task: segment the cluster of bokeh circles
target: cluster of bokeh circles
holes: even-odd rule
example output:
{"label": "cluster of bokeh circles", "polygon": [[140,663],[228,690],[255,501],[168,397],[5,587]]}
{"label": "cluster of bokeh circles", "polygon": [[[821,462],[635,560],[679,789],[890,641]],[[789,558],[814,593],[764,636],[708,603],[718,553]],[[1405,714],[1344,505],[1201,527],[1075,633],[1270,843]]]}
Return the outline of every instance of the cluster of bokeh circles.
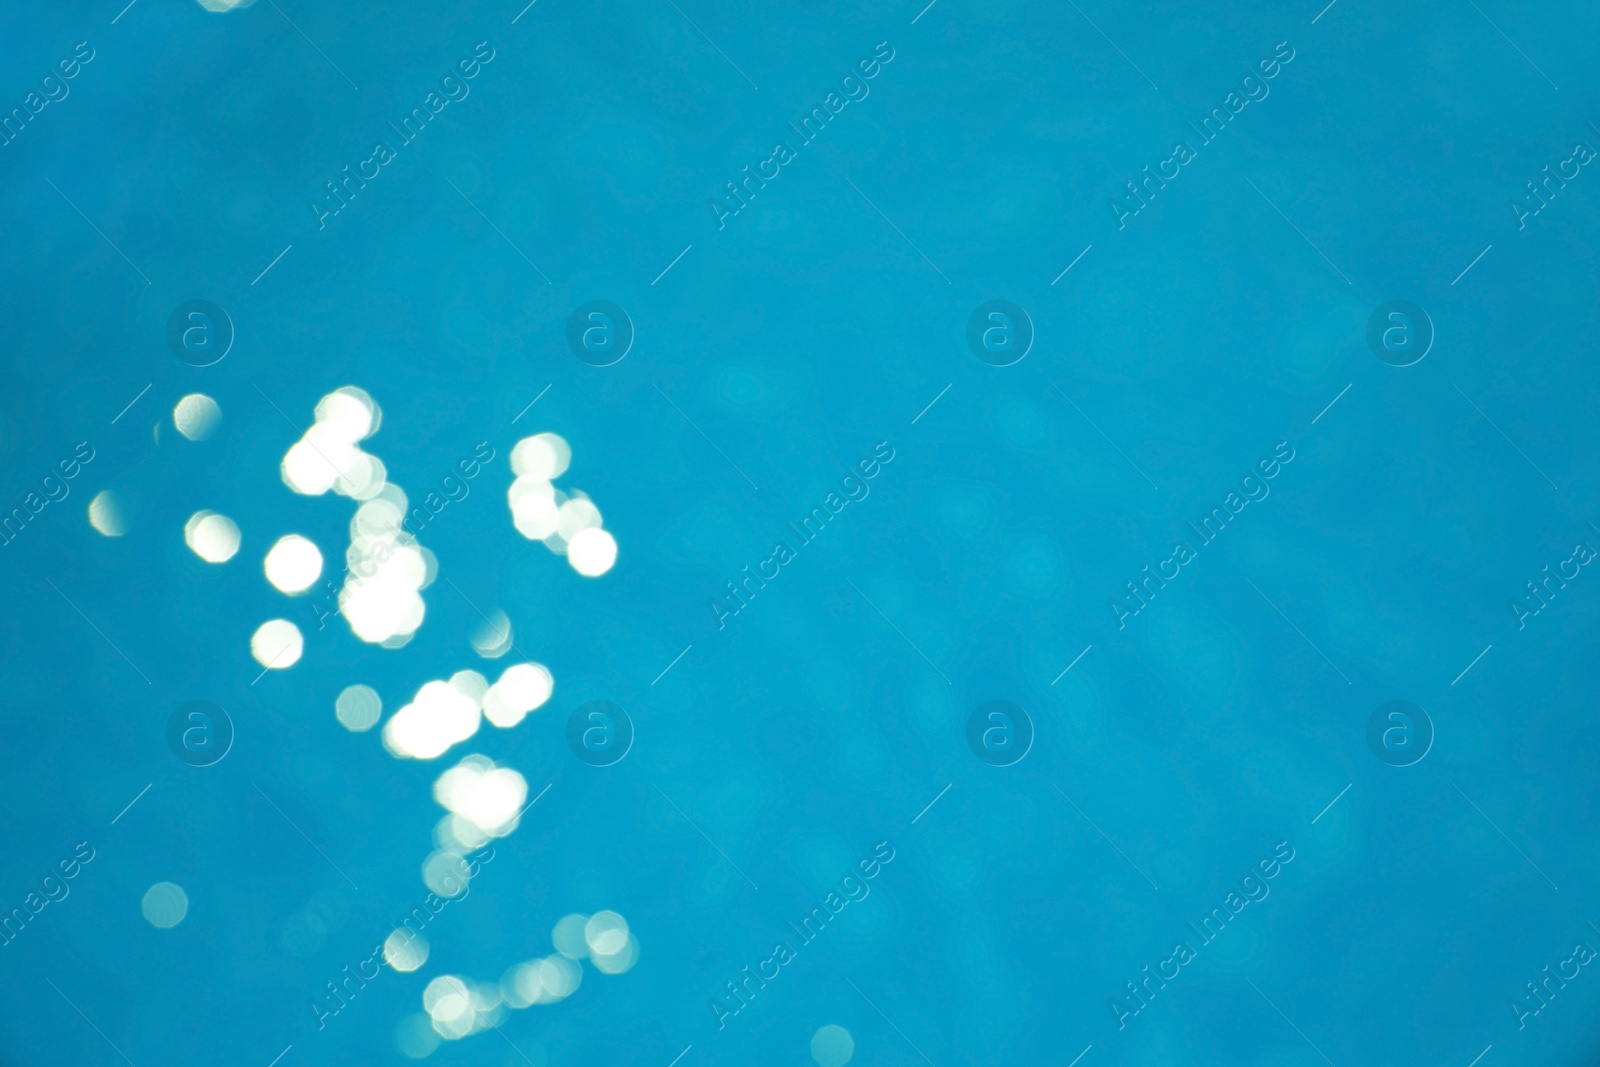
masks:
{"label": "cluster of bokeh circles", "polygon": [[406,1056],[421,1060],[436,1050],[443,1040],[458,1040],[500,1025],[509,1011],[556,1003],[575,993],[583,980],[585,960],[600,974],[619,975],[634,967],[640,948],[624,917],[613,911],[601,911],[592,915],[570,914],[558,921],[552,931],[553,953],[511,964],[498,980],[478,982],[464,976],[448,974],[435,977],[422,991],[422,1012],[403,1019],[394,1032],[396,1047]]}
{"label": "cluster of bokeh circles", "polygon": [[[438,577],[438,559],[406,526],[409,502],[379,457],[361,447],[382,425],[382,411],[370,393],[345,385],[320,398],[312,425],[284,452],[279,469],[284,486],[303,496],[339,495],[355,502],[335,611],[317,607],[319,622],[339,614],[358,640],[393,650],[405,646],[428,614],[422,594]],[[513,963],[496,983],[443,974],[429,982],[422,994],[423,1012],[403,1020],[394,1035],[398,1049],[415,1059],[427,1056],[444,1040],[456,1040],[498,1023],[507,1012],[562,1001],[581,985],[585,961],[601,974],[621,974],[635,965],[640,947],[621,914],[603,910],[593,915],[568,915],[554,926],[552,954]],[[504,666],[495,682],[474,669],[426,682],[384,722],[384,702],[375,687],[348,684],[335,699],[335,717],[348,731],[361,734],[379,726],[383,748],[397,760],[433,760],[478,734],[484,719],[498,729],[512,729],[551,699],[555,681],[545,665],[525,660]],[[571,447],[556,433],[539,433],[519,440],[510,454],[514,479],[507,496],[514,528],[527,539],[538,541],[586,578],[604,576],[617,560],[617,544],[596,506],[583,491],[554,486],[571,463]],[[432,849],[421,865],[422,882],[441,899],[462,899],[472,873],[467,854],[513,832],[530,805],[528,781],[517,771],[474,752],[438,775],[431,793],[444,812],[432,833]],[[325,554],[309,537],[291,531],[276,538],[262,559],[266,581],[285,597],[302,598],[322,585],[333,592],[336,580],[324,578]],[[213,509],[193,511],[184,526],[184,543],[205,564],[226,565],[241,549],[240,525]],[[263,621],[251,636],[250,649],[262,672],[288,669],[300,660],[306,647],[300,627],[285,617]],[[211,397],[190,393],[172,411],[172,424],[187,441],[208,441],[221,427],[222,411]],[[430,948],[422,935],[397,930],[384,942],[384,961],[396,972],[415,972],[426,964]],[[469,641],[482,659],[499,659],[514,647],[510,618],[496,607]],[[145,895],[143,913],[157,927],[177,925],[188,909],[182,889],[162,882]],[[106,537],[123,537],[129,526],[128,509],[115,491],[106,490],[89,502],[89,522]],[[239,5],[224,0],[200,1],[213,11]]]}
{"label": "cluster of bokeh circles", "polygon": [[541,541],[553,552],[565,556],[575,571],[586,577],[599,577],[611,569],[617,557],[617,542],[603,526],[600,510],[581,490],[574,489],[569,493],[556,488],[553,481],[567,471],[572,453],[566,441],[553,433],[541,433],[520,440],[512,450],[510,463],[516,479],[508,491],[508,502],[516,529],[527,539]]}
{"label": "cluster of bokeh circles", "polygon": [[434,680],[424,684],[409,703],[399,709],[385,724],[382,734],[384,746],[396,758],[432,759],[476,734],[484,718],[502,730],[514,727],[528,714],[546,703],[552,694],[554,682],[549,670],[539,663],[523,662],[507,667],[493,685],[477,670],[456,671],[447,681]]}

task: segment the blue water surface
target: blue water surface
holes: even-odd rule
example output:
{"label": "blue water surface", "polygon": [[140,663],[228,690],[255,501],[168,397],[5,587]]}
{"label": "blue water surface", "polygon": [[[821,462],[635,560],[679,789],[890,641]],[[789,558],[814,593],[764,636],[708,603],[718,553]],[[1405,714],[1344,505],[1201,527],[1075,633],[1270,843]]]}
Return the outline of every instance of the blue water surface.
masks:
{"label": "blue water surface", "polygon": [[[299,0],[15,4],[5,13],[3,319],[0,319],[0,1064],[228,1065],[1590,1064],[1600,1043],[1600,8],[1503,0],[1219,4],[1025,0],[743,6],[726,0],[307,6]],[[395,540],[428,574],[402,648],[364,639],[338,609],[357,498],[294,491],[284,457],[318,421],[318,401],[354,386],[381,410],[362,493],[388,482],[421,511]],[[515,726],[477,716],[484,696],[469,676],[453,699],[477,728],[429,759],[384,744],[400,711],[474,670],[496,684],[516,664],[542,665],[554,692]],[[589,499],[604,532],[567,542],[518,529],[508,502],[526,437],[556,435],[571,449],[558,499]],[[323,569],[305,593],[270,583],[263,560],[282,536],[320,549]],[[185,542],[199,512],[237,527],[237,554],[209,563]],[[495,768],[507,790],[442,824],[453,783]],[[334,714],[341,692],[370,686],[382,723],[353,731]],[[252,654],[252,635],[275,618],[299,630],[298,658]],[[180,434],[180,401],[208,396],[221,413],[214,434]],[[424,931],[388,964],[381,951],[410,927]]]}

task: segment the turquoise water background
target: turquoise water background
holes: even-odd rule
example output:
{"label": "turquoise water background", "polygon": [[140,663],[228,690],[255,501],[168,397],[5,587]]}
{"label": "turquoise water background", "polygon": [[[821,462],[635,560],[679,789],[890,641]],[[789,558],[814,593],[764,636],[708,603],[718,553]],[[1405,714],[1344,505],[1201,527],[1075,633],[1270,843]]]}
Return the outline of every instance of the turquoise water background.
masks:
{"label": "turquoise water background", "polygon": [[[1481,1],[1240,5],[989,2],[780,6],[697,0],[317,7],[281,0],[213,13],[191,0],[10,7],[0,110],[18,108],[0,155],[5,234],[0,509],[23,509],[0,552],[1,912],[27,911],[0,951],[0,1064],[401,1064],[434,978],[495,982],[515,963],[547,956],[563,915],[620,912],[640,950],[626,974],[582,964],[581,986],[429,1053],[435,1064],[811,1064],[820,1027],[848,1030],[855,1064],[1582,1065],[1595,1057],[1600,986],[1577,947],[1600,950],[1595,693],[1600,585],[1574,546],[1600,550],[1597,322],[1600,116],[1600,9]],[[336,562],[349,540],[350,500],[291,493],[278,468],[325,394],[354,384],[382,405],[382,428],[364,443],[415,503],[486,441],[496,456],[418,534],[439,568],[413,641],[384,650],[267,584],[261,558],[282,534],[303,533]],[[428,930],[429,960],[410,974],[385,968],[330,1019],[311,1007],[425,898],[439,774],[472,752],[518,770],[538,801]],[[554,695],[515,729],[483,729],[436,760],[401,760],[333,715],[346,685],[373,686],[389,716],[429,681],[527,659],[550,668]],[[560,434],[620,550],[609,573],[589,579],[511,525],[512,446],[536,432]],[[624,708],[636,735],[620,762],[593,767],[567,742],[570,712],[593,699]],[[223,708],[234,731],[225,759],[197,768],[168,743],[168,717],[195,699]],[[193,367],[168,342],[169,316],[195,299],[223,309],[234,337],[221,361]],[[568,344],[573,310],[601,299],[624,310],[633,344],[607,367]],[[1016,363],[968,344],[969,318],[996,299],[1025,312],[1033,341]],[[1032,743],[1019,761],[968,741],[973,710],[999,699],[1025,715]],[[184,545],[185,520],[204,508],[238,523],[239,554],[213,566]],[[270,618],[295,620],[306,640],[293,667],[262,671],[249,639]],[[176,433],[173,405],[192,392],[216,399],[222,423],[206,442]],[[1432,343],[1411,364],[1381,343],[1391,300]],[[469,641],[495,609],[512,623],[516,651],[490,662]],[[141,914],[147,889],[181,885],[188,912],[165,930]],[[798,926],[851,876],[862,889],[809,941]],[[393,155],[333,213],[327,185],[377,155]],[[85,509],[104,490],[121,500],[127,532],[102,537]],[[728,992],[783,945],[794,954],[742,1004]],[[409,142],[395,127],[434,92],[449,99]],[[31,910],[70,863],[65,896]],[[829,519],[814,539],[794,531],[817,508]]]}

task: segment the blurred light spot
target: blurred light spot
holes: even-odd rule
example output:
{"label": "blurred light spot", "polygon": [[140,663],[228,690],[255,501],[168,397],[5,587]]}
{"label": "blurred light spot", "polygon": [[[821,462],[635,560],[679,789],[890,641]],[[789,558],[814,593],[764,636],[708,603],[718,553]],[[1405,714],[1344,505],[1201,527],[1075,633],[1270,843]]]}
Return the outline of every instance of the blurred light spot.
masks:
{"label": "blurred light spot", "polygon": [[290,534],[279,539],[268,552],[264,562],[265,573],[270,583],[282,592],[293,594],[303,592],[316,582],[322,571],[323,561],[321,552],[313,542],[299,534]]}
{"label": "blurred light spot", "polygon": [[638,942],[630,936],[621,949],[616,954],[592,956],[590,962],[598,971],[609,976],[621,975],[631,969],[637,961],[638,951]]}
{"label": "blurred light spot", "polygon": [[417,970],[427,961],[429,954],[429,944],[423,935],[404,929],[396,929],[385,939],[383,950],[384,957],[389,966],[398,972],[407,973]]}
{"label": "blurred light spot", "polygon": [[382,703],[379,694],[372,688],[362,684],[355,684],[345,688],[336,700],[336,718],[350,732],[364,732],[375,726],[381,716]]}
{"label": "blurred light spot", "polygon": [[489,688],[483,699],[483,712],[491,723],[500,728],[514,727],[529,713],[547,702],[553,691],[553,679],[546,668],[536,663],[520,663],[507,668],[496,683]]}
{"label": "blurred light spot", "polygon": [[582,979],[582,969],[577,963],[558,954],[538,961],[539,995],[533,1003],[550,1003],[566,998],[578,988]]}
{"label": "blurred light spot", "polygon": [[425,1011],[432,1015],[442,998],[453,993],[466,994],[466,984],[460,977],[445,975],[431,980],[424,990],[422,996],[422,1004]]}
{"label": "blurred light spot", "polygon": [[88,515],[91,526],[104,536],[111,537],[121,537],[126,531],[126,521],[118,498],[108,489],[96,495],[88,505]]}
{"label": "blurred light spot", "polygon": [[511,968],[501,982],[501,989],[507,1005],[516,1008],[539,1004],[548,1004],[565,998],[577,989],[581,981],[582,971],[579,964],[559,954],[542,959],[530,960]]}
{"label": "blurred light spot", "polygon": [[172,882],[158,882],[147,890],[141,901],[141,910],[144,917],[151,925],[159,929],[169,929],[182,922],[188,911],[188,899],[184,890]]}
{"label": "blurred light spot", "polygon": [[557,531],[558,523],[558,507],[555,488],[546,480],[529,476],[516,478],[508,492],[508,501],[511,508],[514,526],[526,539],[535,540],[542,539]]}
{"label": "blurred light spot", "polygon": [[818,1029],[811,1040],[811,1056],[820,1067],[843,1067],[853,1058],[854,1044],[853,1039],[846,1029],[837,1025],[829,1024]]}
{"label": "blurred light spot", "polygon": [[344,476],[346,469],[354,466],[359,450],[349,443],[330,436],[314,424],[300,440],[290,447],[280,464],[280,475],[288,487],[301,495],[322,495],[332,489]]}
{"label": "blurred light spot", "polygon": [[584,933],[588,917],[581,914],[569,914],[558,921],[552,929],[552,937],[553,945],[560,954],[571,959],[582,959],[588,957],[589,949]]}
{"label": "blurred light spot", "polygon": [[399,531],[403,516],[404,499],[402,493],[402,500],[397,504],[383,495],[363,503],[358,509],[351,521],[350,532],[353,539],[363,536],[373,538],[392,538]]}
{"label": "blurred light spot", "polygon": [[492,836],[466,818],[452,813],[443,817],[435,827],[434,840],[437,847],[442,850],[459,853],[463,853],[477,849],[488,843]]}
{"label": "blurred light spot", "polygon": [[430,1016],[434,1030],[444,1038],[453,1040],[468,1036],[474,1029],[475,1011],[471,997],[471,989],[464,979],[452,975],[445,975],[432,980],[423,992],[423,1003]]}
{"label": "blurred light spot", "polygon": [[440,850],[433,853],[425,860],[422,868],[423,880],[428,889],[438,896],[453,899],[463,896],[468,890],[469,874],[466,862],[460,854],[453,851]]}
{"label": "blurred light spot", "polygon": [[379,644],[414,633],[425,617],[426,607],[418,592],[428,581],[428,564],[413,536],[402,531],[391,536],[356,534],[346,555],[349,572],[339,594],[340,609],[355,635],[366,642]]}
{"label": "blurred light spot", "polygon": [[255,0],[197,0],[201,7],[210,12],[217,13],[227,12],[239,8],[247,8],[253,4]]}
{"label": "blurred light spot", "polygon": [[569,542],[567,553],[568,561],[579,574],[588,577],[597,577],[609,571],[615,563],[618,549],[616,541],[611,534],[601,528],[589,528],[581,531]]}
{"label": "blurred light spot", "polygon": [[480,727],[481,717],[479,703],[446,681],[430,681],[421,687],[412,702],[399,709],[385,724],[382,735],[385,746],[392,754],[404,758],[431,759],[443,754],[449,747],[474,735]]}
{"label": "blurred light spot", "polygon": [[299,661],[303,651],[303,638],[299,629],[290,620],[274,619],[262,624],[251,637],[251,654],[266,669],[285,669]]}
{"label": "blurred light spot", "polygon": [[377,497],[386,482],[386,471],[381,460],[361,450],[357,443],[374,433],[381,420],[381,412],[368,393],[353,386],[346,386],[322,398],[316,409],[316,421],[286,453],[280,466],[281,479],[294,491],[306,495],[320,495],[332,490],[355,499],[368,500]]}
{"label": "blurred light spot", "polygon": [[580,531],[601,527],[602,519],[599,509],[585,496],[575,496],[562,504],[558,511],[557,532],[569,543]]}
{"label": "blurred light spot", "polygon": [[604,910],[597,913],[588,920],[583,931],[583,936],[589,950],[596,955],[607,956],[620,952],[627,942],[629,935],[629,928],[624,918],[614,911]]}
{"label": "blurred light spot", "polygon": [[521,440],[512,449],[510,463],[513,473],[519,476],[527,475],[548,481],[556,478],[565,472],[570,463],[571,451],[566,441],[559,436],[551,433],[541,433]]}
{"label": "blurred light spot", "polygon": [[485,677],[477,671],[471,670],[463,670],[452,675],[449,680],[449,684],[459,692],[467,696],[480,706],[489,686]]}
{"label": "blurred light spot", "polygon": [[394,1036],[395,1047],[401,1054],[411,1059],[424,1059],[433,1053],[440,1045],[440,1038],[434,1029],[430,1017],[425,1014],[413,1014],[402,1019],[395,1029]]}
{"label": "blurred light spot", "polygon": [[220,408],[212,398],[202,394],[191,394],[182,398],[174,408],[173,417],[176,428],[184,437],[194,441],[204,441],[213,436],[220,424],[221,418]]}
{"label": "blurred light spot", "polygon": [[222,563],[232,558],[238,550],[240,542],[240,533],[236,524],[225,516],[205,509],[193,514],[185,524],[185,542],[202,559],[211,563]]}
{"label": "blurred light spot", "polygon": [[449,811],[466,819],[483,832],[496,836],[504,836],[514,829],[521,809],[527,798],[527,784],[522,775],[513,769],[497,767],[484,756],[472,755],[446,771],[436,780],[433,791],[435,800]]}
{"label": "blurred light spot", "polygon": [[624,973],[633,967],[637,960],[639,952],[639,946],[637,941],[630,933],[623,944],[614,954],[591,954],[591,962],[596,969],[607,975],[615,975]]}
{"label": "blurred light spot", "polygon": [[338,439],[351,443],[362,440],[376,432],[381,422],[381,412],[373,398],[366,391],[354,386],[345,386],[323,397],[316,406],[315,417],[317,423],[326,425],[330,434]]}
{"label": "blurred light spot", "polygon": [[501,994],[504,1001],[511,1008],[521,1010],[533,1005],[537,989],[537,967],[530,963],[518,963],[507,969],[500,981]]}
{"label": "blurred light spot", "polygon": [[487,618],[480,627],[473,632],[470,639],[472,646],[479,656],[488,659],[497,659],[510,650],[512,642],[512,631],[510,621],[505,612],[497,608],[489,612]]}

